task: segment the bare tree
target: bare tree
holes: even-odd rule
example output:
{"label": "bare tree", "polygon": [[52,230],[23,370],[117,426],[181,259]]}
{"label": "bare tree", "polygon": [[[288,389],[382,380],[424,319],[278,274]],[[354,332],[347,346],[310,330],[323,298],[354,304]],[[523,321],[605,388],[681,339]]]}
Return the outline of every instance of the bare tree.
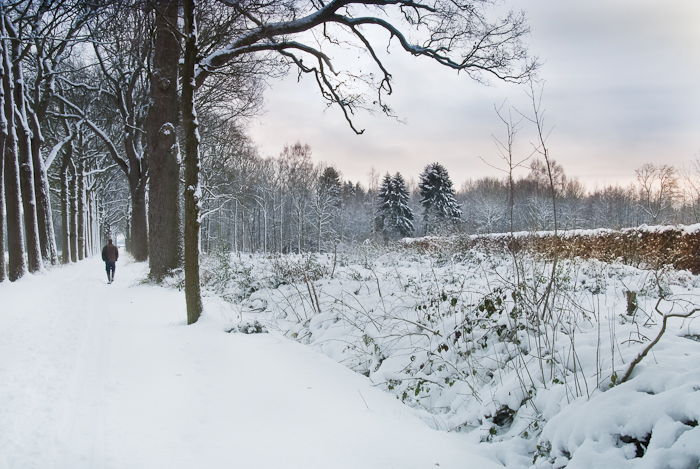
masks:
{"label": "bare tree", "polygon": [[673,205],[679,194],[679,180],[675,168],[670,165],[661,165],[657,166],[651,163],[647,163],[635,171],[640,192],[639,202],[639,206],[651,223],[655,224],[663,221],[663,216]]}
{"label": "bare tree", "polygon": [[681,171],[684,187],[685,202],[689,205],[692,213],[692,221],[696,223],[700,222],[700,155],[696,155],[694,159],[690,162],[689,166],[685,168]]}
{"label": "bare tree", "polygon": [[[393,114],[383,97],[392,92],[392,77],[375,51],[375,47],[366,34],[369,29],[377,28],[398,41],[399,45],[408,53],[429,58],[478,80],[486,73],[503,80],[518,81],[528,77],[536,65],[528,59],[520,38],[528,31],[522,14],[509,14],[502,20],[490,21],[487,17],[487,3],[433,1],[424,4],[406,0],[390,1],[374,1],[334,0],[330,2],[293,3],[276,1],[261,3],[222,2],[238,14],[237,31],[226,43],[200,58],[195,18],[196,0],[186,0],[184,4],[185,30],[185,57],[183,65],[183,115],[186,143],[185,167],[186,175],[185,246],[186,274],[198,279],[197,254],[188,250],[198,250],[200,213],[195,201],[201,195],[198,178],[192,173],[198,170],[199,150],[194,109],[194,87],[201,87],[208,78],[240,58],[255,54],[276,52],[302,74],[309,74],[315,78],[323,97],[330,104],[337,104],[356,133],[364,132],[355,127],[351,117],[356,110],[368,107],[362,94],[351,88],[353,80],[358,78],[374,88],[377,97],[372,102],[387,114]],[[371,74],[337,73],[329,55],[322,50],[321,45],[338,43],[341,39],[345,43],[353,42],[368,54],[380,72],[376,82]],[[201,312],[201,299],[189,298],[188,303],[188,321],[195,322]],[[423,40],[414,44],[400,27],[401,22]],[[387,8],[396,8],[400,18],[393,23],[390,15],[383,14]],[[305,33],[317,30],[319,34],[307,44]],[[186,291],[188,297],[200,294],[198,286]],[[190,306],[199,308],[191,311]]]}
{"label": "bare tree", "polygon": [[[288,231],[290,244],[293,238],[296,242],[296,251],[301,253],[306,244],[306,234],[305,225],[313,188],[317,176],[311,158],[311,147],[307,144],[303,145],[298,142],[291,146],[285,146],[280,156],[284,163],[286,175],[285,183],[289,196],[289,217],[290,225]],[[287,249],[292,250],[291,243]]]}
{"label": "bare tree", "polygon": [[[509,229],[512,235],[514,229],[515,186],[514,175],[514,171],[522,166],[533,155],[535,151],[521,158],[516,158],[514,147],[516,134],[520,131],[523,117],[514,121],[511,109],[509,109],[507,119],[503,110],[504,103],[499,107],[494,106],[497,115],[506,128],[506,137],[505,141],[493,136],[499,158],[505,163],[505,169],[492,165],[481,158],[487,164],[493,168],[506,173],[508,178],[508,203]],[[486,213],[492,213],[494,210],[490,210]]]}
{"label": "bare tree", "polygon": [[26,111],[31,131],[31,145],[39,238],[42,256],[45,261],[54,264],[58,262],[57,252],[53,227],[49,184],[47,173],[56,154],[61,148],[53,148],[45,160],[42,155],[42,147],[45,141],[43,127],[46,123],[47,114],[51,101],[52,90],[55,85],[58,70],[61,64],[69,59],[73,47],[84,40],[80,33],[87,22],[95,12],[96,5],[78,1],[66,1],[44,0],[39,3],[36,17],[30,25],[26,40],[28,47],[28,68],[34,73],[28,80]]}

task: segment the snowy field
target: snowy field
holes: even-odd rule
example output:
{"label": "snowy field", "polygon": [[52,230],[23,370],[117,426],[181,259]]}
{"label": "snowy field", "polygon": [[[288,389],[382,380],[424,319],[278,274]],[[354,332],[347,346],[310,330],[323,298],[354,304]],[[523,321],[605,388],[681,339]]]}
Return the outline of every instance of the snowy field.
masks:
{"label": "snowy field", "polygon": [[276,333],[252,335],[225,333],[226,323],[232,319],[228,305],[211,297],[206,304],[209,312],[195,326],[185,326],[184,293],[138,283],[148,266],[118,262],[115,283],[107,285],[103,263],[95,258],[55,269],[45,275],[27,276],[14,284],[0,283],[0,468],[25,469],[134,468],[356,468],[499,467],[495,460],[467,441],[466,435],[435,431],[418,418],[413,410],[373,385],[367,378],[347,369],[312,348],[290,341]]}
{"label": "snowy field", "polygon": [[700,322],[695,317],[669,319],[665,334],[622,383],[631,362],[659,335],[663,314],[688,314],[700,303],[700,277],[667,268],[649,272],[618,264],[561,260],[552,274],[552,263],[532,257],[473,252],[419,253],[408,246],[385,250],[364,246],[335,255],[248,256],[211,255],[203,266],[206,313],[195,326],[185,326],[184,296],[177,277],[168,289],[142,283],[147,265],[118,262],[115,284],[107,285],[101,261],[91,259],[0,287],[0,468],[229,468],[430,468],[698,468],[700,459]]}
{"label": "snowy field", "polygon": [[[515,260],[506,253],[458,252],[445,249],[426,254],[400,244],[387,251],[368,246],[337,255],[212,257],[204,272],[213,294],[227,298],[239,314],[228,327],[264,328],[310,346],[369,379],[376,386],[417,411],[429,426],[450,433],[464,434],[505,466],[514,468],[589,467],[698,468],[700,456],[700,324],[697,312],[686,319],[669,318],[665,335],[632,371],[629,380],[621,383],[633,360],[658,336],[664,314],[689,314],[700,302],[700,278],[686,272],[663,268],[653,271],[595,261],[560,260],[553,275],[551,262],[524,255]],[[636,309],[628,304],[628,292],[634,293]]]}

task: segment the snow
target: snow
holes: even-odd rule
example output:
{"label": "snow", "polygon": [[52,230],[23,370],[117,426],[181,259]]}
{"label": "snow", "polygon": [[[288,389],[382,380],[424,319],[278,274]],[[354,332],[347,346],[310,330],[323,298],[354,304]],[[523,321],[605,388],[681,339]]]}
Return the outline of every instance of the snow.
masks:
{"label": "snow", "polygon": [[[0,468],[225,468],[327,468],[505,467],[510,468],[698,468],[700,457],[700,320],[669,319],[666,333],[623,384],[618,382],[631,362],[659,332],[661,314],[692,310],[700,297],[700,277],[665,267],[653,273],[617,263],[561,259],[558,265],[557,290],[552,303],[556,326],[531,322],[526,309],[532,291],[545,285],[551,264],[525,256],[519,259],[522,299],[514,303],[512,257],[503,253],[441,249],[438,254],[423,254],[406,242],[383,249],[370,244],[342,250],[334,255],[257,255],[205,257],[202,271],[205,312],[196,325],[186,326],[184,294],[177,289],[182,278],[172,278],[172,289],[145,284],[147,265],[119,260],[115,283],[107,286],[102,262],[94,258],[0,285]],[[628,315],[626,291],[637,292],[638,312]]]}
{"label": "snow", "polygon": [[289,340],[278,333],[258,334],[226,333],[240,318],[230,305],[214,295],[205,298],[205,313],[197,324],[186,327],[184,293],[142,283],[147,266],[120,258],[113,284],[107,285],[103,265],[96,257],[0,286],[0,468],[231,468],[350,468],[501,467],[468,439],[469,435],[435,431],[416,416],[417,412],[371,384],[370,379],[353,372],[314,349]]}
{"label": "snow", "polygon": [[[516,311],[508,287],[512,274],[509,255],[443,251],[434,257],[417,253],[404,243],[387,250],[362,245],[356,253],[341,252],[335,268],[332,256],[246,256],[233,259],[233,270],[239,273],[223,295],[237,299],[232,307],[241,314],[244,322],[254,320],[320,352],[370,378],[374,384],[415,409],[417,415],[434,428],[466,435],[508,468],[597,467],[677,467],[698,469],[700,438],[697,424],[700,401],[700,343],[689,338],[700,335],[700,321],[671,319],[665,336],[638,366],[625,384],[618,382],[631,362],[660,330],[660,314],[696,307],[700,291],[700,277],[666,268],[653,273],[620,264],[578,260],[560,260],[557,300],[553,307],[557,314],[556,328],[536,327]],[[520,260],[525,291],[544,284],[551,265],[525,257]],[[626,291],[636,291],[639,308],[634,317],[627,314]],[[668,296],[659,302],[659,286]],[[221,270],[209,265],[208,272]]]}

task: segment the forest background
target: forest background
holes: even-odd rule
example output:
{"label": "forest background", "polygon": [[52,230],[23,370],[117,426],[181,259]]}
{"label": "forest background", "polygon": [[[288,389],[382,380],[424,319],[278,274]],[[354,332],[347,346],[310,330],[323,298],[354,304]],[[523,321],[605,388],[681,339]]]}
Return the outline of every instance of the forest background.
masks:
{"label": "forest background", "polygon": [[[121,238],[136,260],[151,260],[151,274],[157,278],[181,265],[183,253],[181,237],[185,209],[179,201],[183,192],[196,200],[193,226],[201,224],[201,249],[205,254],[219,249],[240,252],[331,252],[346,244],[395,240],[405,236],[547,230],[557,229],[604,228],[699,222],[700,166],[689,158],[685,167],[648,163],[629,169],[634,183],[590,188],[567,174],[564,167],[543,153],[543,141],[535,143],[529,153],[512,155],[512,141],[523,128],[553,130],[543,117],[543,84],[532,81],[540,64],[528,54],[522,40],[529,32],[523,13],[510,13],[498,20],[505,29],[495,34],[471,31],[492,41],[501,61],[485,53],[474,62],[455,63],[444,60],[428,48],[419,52],[480,82],[484,78],[470,70],[472,66],[500,80],[528,84],[533,109],[495,108],[504,134],[494,128],[495,158],[483,161],[499,175],[468,180],[455,187],[438,153],[421,174],[379,174],[369,167],[366,181],[344,179],[341,168],[322,162],[326,155],[314,155],[309,144],[289,142],[276,157],[264,156],[247,133],[247,124],[262,112],[267,80],[295,71],[316,75],[327,103],[338,106],[355,132],[354,113],[377,105],[380,111],[394,117],[394,112],[383,100],[391,92],[391,77],[369,45],[365,52],[375,59],[382,75],[341,73],[333,83],[322,69],[329,59],[321,50],[299,49],[317,59],[321,68],[311,68],[286,50],[279,56],[274,41],[255,53],[212,65],[250,18],[221,1],[197,4],[197,92],[193,95],[199,145],[195,167],[201,170],[201,182],[184,184],[179,143],[187,140],[186,130],[180,124],[178,69],[164,70],[186,50],[188,34],[182,6],[169,2],[111,2],[102,6],[88,2],[18,1],[3,3],[2,132],[3,155],[1,249],[9,255],[0,257],[0,277],[14,279],[57,262],[74,262],[97,252],[107,237]],[[170,94],[169,108],[158,107],[157,93]],[[428,181],[432,169],[440,168],[437,186]],[[401,192],[400,204],[389,203],[395,191]],[[377,92],[378,101],[367,101],[367,90]],[[400,187],[389,190],[388,184],[401,180]],[[486,24],[486,12],[474,17]],[[435,204],[436,197],[446,200],[446,205]],[[296,13],[279,8],[282,16]]]}

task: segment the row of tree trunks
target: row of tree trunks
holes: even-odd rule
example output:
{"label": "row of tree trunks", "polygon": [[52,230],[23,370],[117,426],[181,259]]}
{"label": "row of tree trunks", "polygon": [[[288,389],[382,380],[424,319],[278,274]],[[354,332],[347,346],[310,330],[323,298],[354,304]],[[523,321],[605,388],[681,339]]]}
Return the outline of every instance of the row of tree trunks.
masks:
{"label": "row of tree trunks", "polygon": [[12,39],[12,49],[14,92],[15,105],[14,114],[17,136],[18,153],[20,168],[20,181],[23,209],[27,259],[29,272],[37,272],[43,269],[39,238],[36,204],[36,197],[34,185],[34,169],[31,157],[31,141],[32,137],[27,118],[25,92],[25,83],[20,56],[20,49],[21,43],[12,29],[8,28]]}
{"label": "row of tree trunks", "polygon": [[[57,263],[57,256],[49,194],[49,184],[40,150],[42,141],[39,122],[29,106],[22,62],[25,45],[20,39],[14,24],[6,17],[5,12],[0,5],[0,33],[2,89],[0,104],[2,115],[0,145],[2,160],[2,181],[0,185],[1,197],[0,224],[5,223],[7,231],[0,227],[0,281],[7,276],[11,282],[21,277],[27,269],[31,272],[42,271],[44,262]],[[6,247],[4,241],[6,235],[9,261],[5,266],[4,252]]]}
{"label": "row of tree trunks", "polygon": [[60,175],[61,187],[60,192],[61,204],[62,250],[61,263],[76,262],[96,253],[101,242],[98,210],[94,191],[88,189],[89,176],[86,171],[86,164],[84,160],[78,158],[77,165],[73,158],[74,150],[72,143],[65,146]]}

